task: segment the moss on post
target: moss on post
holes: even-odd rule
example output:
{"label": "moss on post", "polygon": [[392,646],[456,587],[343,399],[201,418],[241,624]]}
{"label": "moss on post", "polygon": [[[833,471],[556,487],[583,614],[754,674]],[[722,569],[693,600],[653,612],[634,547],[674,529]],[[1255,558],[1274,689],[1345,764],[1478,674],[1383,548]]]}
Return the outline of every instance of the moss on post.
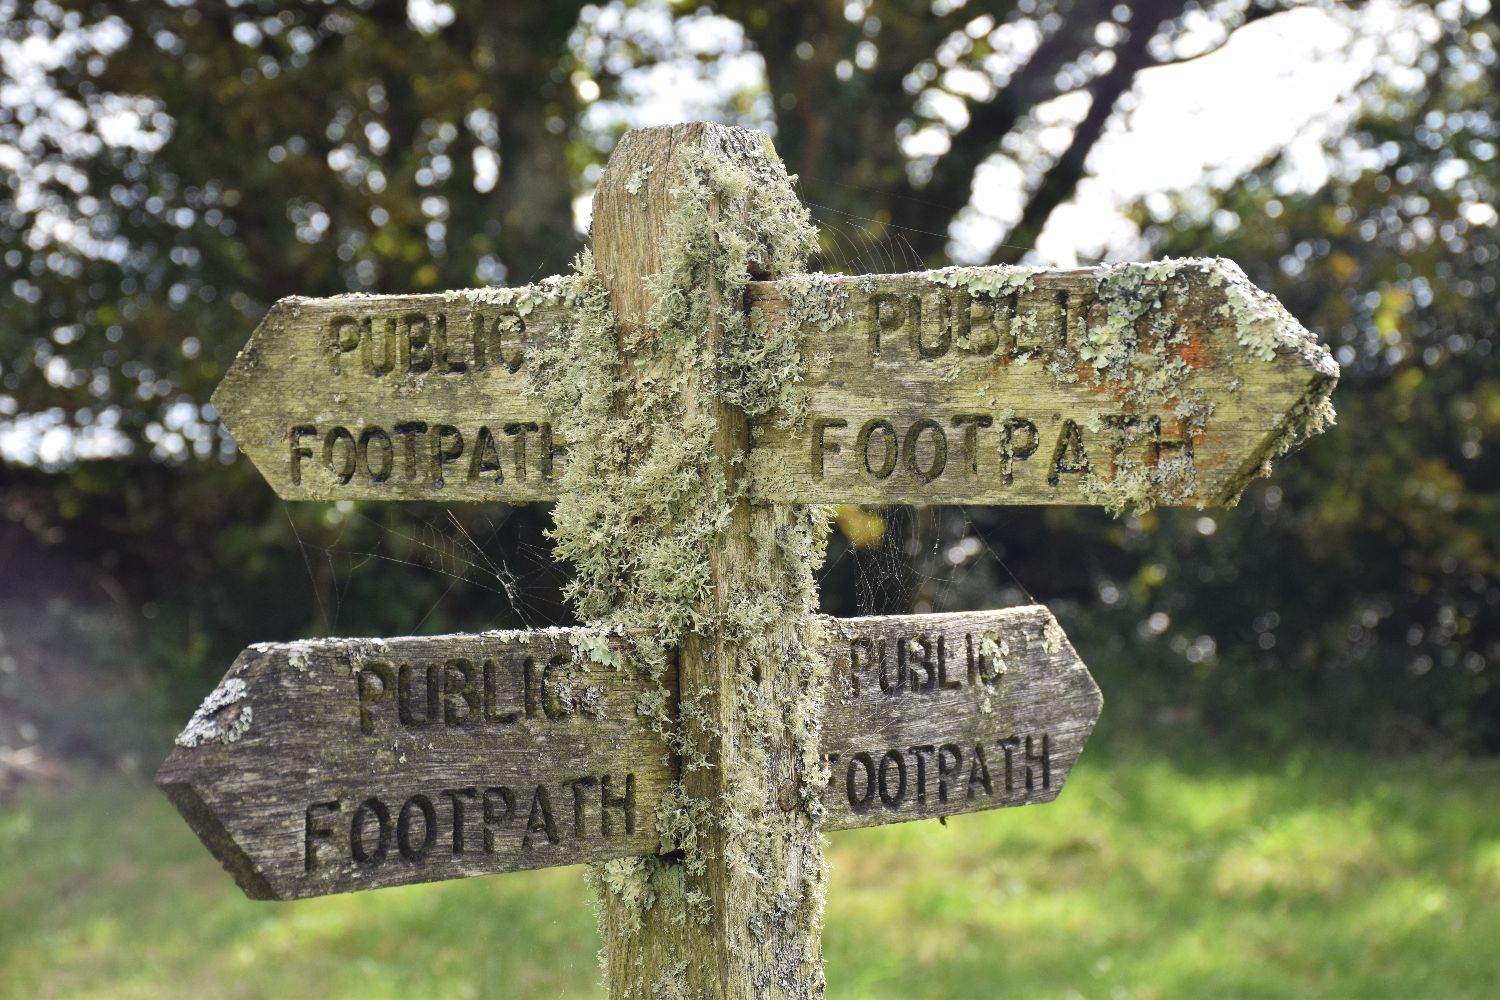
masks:
{"label": "moss on post", "polygon": [[822,510],[750,504],[743,475],[751,418],[796,419],[804,359],[792,325],[772,330],[745,310],[745,288],[752,278],[781,277],[803,268],[816,234],[768,137],[749,130],[695,123],[631,132],[617,146],[595,196],[593,254],[580,257],[573,280],[584,317],[533,371],[571,449],[554,520],[559,552],[576,570],[569,592],[584,619],[629,633],[634,651],[623,669],[660,661],[659,650],[678,649],[679,691],[650,688],[638,707],[668,735],[681,763],[679,782],[655,817],[663,856],[601,864],[589,876],[600,896],[605,969],[612,998],[822,996],[821,925],[827,874],[819,823],[826,774],[817,751],[826,667],[818,649],[814,571],[822,557],[827,525]]}

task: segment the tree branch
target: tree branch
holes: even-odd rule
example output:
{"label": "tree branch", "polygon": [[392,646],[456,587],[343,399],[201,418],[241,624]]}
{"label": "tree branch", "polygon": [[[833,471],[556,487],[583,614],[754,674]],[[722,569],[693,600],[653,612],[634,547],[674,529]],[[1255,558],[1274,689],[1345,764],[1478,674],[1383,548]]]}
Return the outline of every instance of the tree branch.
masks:
{"label": "tree branch", "polygon": [[975,171],[1030,109],[1060,93],[1055,79],[1062,66],[1075,59],[1089,46],[1094,25],[1109,18],[1109,0],[1090,1],[1071,10],[1063,27],[1049,35],[1004,89],[988,102],[969,106],[970,121],[950,138],[950,151],[938,160],[928,181],[918,189],[905,174],[889,196],[892,227],[903,229],[910,245],[925,259],[935,262],[946,246],[946,217],[941,225],[935,223],[933,208],[941,205],[949,214],[969,202]]}
{"label": "tree branch", "polygon": [[[1086,160],[1098,142],[1120,98],[1133,87],[1136,76],[1145,68],[1193,62],[1219,50],[1227,41],[1205,52],[1181,59],[1157,60],[1150,55],[1149,44],[1164,22],[1179,15],[1186,5],[1182,3],[1150,2],[1135,5],[1135,18],[1138,29],[1132,30],[1116,51],[1116,62],[1111,69],[1091,82],[1087,89],[1091,99],[1089,110],[1075,130],[1068,147],[1048,171],[1026,204],[1021,218],[990,256],[990,263],[1013,263],[1034,247],[1054,209],[1072,198],[1085,174]],[[1240,27],[1276,12],[1274,8],[1259,5],[1250,7]]]}

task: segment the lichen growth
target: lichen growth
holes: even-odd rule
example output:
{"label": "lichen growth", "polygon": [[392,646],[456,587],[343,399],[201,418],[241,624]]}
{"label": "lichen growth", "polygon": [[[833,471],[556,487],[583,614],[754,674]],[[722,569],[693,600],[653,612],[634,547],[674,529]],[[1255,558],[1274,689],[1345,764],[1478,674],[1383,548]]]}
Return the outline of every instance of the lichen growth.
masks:
{"label": "lichen growth", "polygon": [[214,741],[227,745],[237,742],[248,731],[253,717],[252,706],[246,703],[248,692],[245,680],[231,676],[209,693],[174,742],[179,746],[190,750]]}
{"label": "lichen growth", "polygon": [[574,662],[580,664],[592,663],[614,670],[620,670],[626,666],[627,658],[625,652],[620,648],[618,642],[612,643],[608,632],[599,632],[587,630],[577,630],[570,633],[569,640],[573,653]]}
{"label": "lichen growth", "polygon": [[975,267],[950,267],[926,272],[926,277],[939,284],[968,291],[972,294],[994,299],[1024,291],[1029,288],[1034,277],[1044,269],[1039,268],[1013,265],[994,265]]}
{"label": "lichen growth", "polygon": [[654,170],[654,165],[646,164],[637,169],[626,182],[625,189],[629,194],[638,194],[645,182]]}
{"label": "lichen growth", "polygon": [[[553,517],[557,554],[575,570],[566,590],[580,617],[618,636],[619,668],[636,672],[645,684],[638,705],[680,759],[683,778],[659,801],[654,818],[664,857],[596,865],[589,877],[601,899],[610,979],[624,996],[687,996],[688,964],[641,960],[648,939],[658,950],[673,928],[710,919],[712,903],[696,882],[710,864],[722,869],[722,892],[745,922],[727,929],[754,982],[820,990],[822,973],[816,950],[827,876],[816,821],[827,776],[818,753],[826,665],[818,650],[814,570],[821,560],[828,525],[823,510],[753,507],[742,455],[717,451],[718,414],[725,408],[793,425],[805,416],[805,358],[797,337],[802,322],[773,325],[742,307],[751,278],[799,271],[816,245],[815,232],[778,158],[752,132],[709,127],[703,139],[723,145],[712,154],[695,145],[675,145],[659,271],[646,281],[653,302],[644,320],[620,338],[591,255],[581,254],[567,283],[574,317],[533,369],[533,390],[543,396],[570,448]],[[736,678],[724,691],[684,691],[679,704],[664,679],[674,649],[721,666],[720,676]],[[802,319],[817,308],[811,277],[787,282],[782,292]],[[790,775],[800,807],[784,813],[766,786]],[[717,767],[714,797],[694,796],[692,781]],[[732,570],[717,563],[730,536],[741,540]]]}
{"label": "lichen growth", "polygon": [[1066,640],[1066,636],[1056,619],[1048,613],[1047,620],[1043,630],[1043,650],[1050,655],[1054,655],[1061,651]]}
{"label": "lichen growth", "polygon": [[1202,269],[1203,261],[1168,260],[1150,263],[1126,263],[1103,266],[1095,271],[1094,302],[1085,321],[1074,325],[1083,335],[1052,359],[1053,374],[1080,375],[1089,386],[1104,389],[1123,406],[1115,422],[1107,427],[1104,415],[1092,414],[1089,423],[1094,431],[1113,430],[1110,462],[1096,462],[1084,482],[1085,495],[1113,514],[1141,512],[1159,503],[1175,504],[1193,495],[1198,482],[1191,450],[1184,448],[1147,462],[1153,436],[1162,432],[1158,422],[1169,415],[1175,419],[1181,435],[1190,440],[1201,434],[1214,407],[1205,386],[1192,378],[1194,370],[1181,353],[1189,344],[1188,334],[1174,316],[1173,302],[1182,303],[1191,293],[1191,276]]}
{"label": "lichen growth", "polygon": [[575,276],[550,276],[537,283],[516,287],[489,287],[443,291],[444,303],[450,306],[469,306],[480,305],[512,308],[522,317],[528,316],[537,306],[574,306],[578,299],[579,286]]}
{"label": "lichen growth", "polygon": [[1318,376],[1310,390],[1289,413],[1279,416],[1273,428],[1276,432],[1257,475],[1269,475],[1271,460],[1334,425],[1336,418],[1331,396],[1340,373],[1338,366],[1314,337],[1291,316],[1276,298],[1256,287],[1233,261],[1216,259],[1209,283],[1224,289],[1224,302],[1219,311],[1233,326],[1237,341],[1251,357],[1264,361],[1274,360],[1278,351],[1297,354]]}
{"label": "lichen growth", "polygon": [[1008,658],[1010,654],[1009,642],[1002,636],[993,632],[985,632],[981,637],[978,650],[980,657],[990,665],[988,676],[982,676],[979,687],[980,695],[980,712],[990,715],[993,711],[993,697],[1001,680],[1009,671]]}

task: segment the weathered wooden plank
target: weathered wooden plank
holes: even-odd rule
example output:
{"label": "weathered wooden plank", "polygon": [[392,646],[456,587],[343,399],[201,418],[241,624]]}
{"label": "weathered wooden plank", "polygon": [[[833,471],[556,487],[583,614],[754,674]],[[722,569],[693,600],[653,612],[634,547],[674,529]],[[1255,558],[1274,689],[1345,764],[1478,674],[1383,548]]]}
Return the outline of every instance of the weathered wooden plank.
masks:
{"label": "weathered wooden plank", "polygon": [[1099,690],[1048,609],[1030,606],[984,612],[859,618],[829,621],[831,682],[821,744],[832,774],[825,798],[825,829],[838,830],[1051,801],[1059,793],[1103,708]]}
{"label": "weathered wooden plank", "polygon": [[256,645],[244,651],[186,728],[156,778],[188,822],[252,898],[284,899],[653,853],[659,849],[652,812],[675,774],[662,738],[636,709],[643,682],[589,659],[608,647],[599,633],[577,628],[378,640],[335,640]]}
{"label": "weathered wooden plank", "polygon": [[[801,326],[808,368],[806,420],[762,420],[751,448],[759,498],[776,502],[1084,504],[1110,507],[1228,504],[1280,453],[1331,422],[1337,365],[1311,335],[1227,260],[1185,260],[1084,269],[958,268],[911,274],[851,277],[810,275],[750,284],[749,308],[770,326],[793,321]],[[529,286],[420,295],[287,298],[274,306],[220,384],[213,402],[243,449],[282,498],[529,502],[553,499],[566,449],[544,405],[528,391],[528,364],[572,315],[570,278]]]}
{"label": "weathered wooden plank", "polygon": [[[654,814],[677,769],[652,716],[637,714],[646,681],[589,659],[618,644],[589,628],[374,640],[328,640],[252,646],[244,652],[183,731],[156,779],[198,835],[253,899],[288,899],[660,852]],[[821,746],[832,776],[824,797],[826,829],[838,830],[1048,801],[1057,796],[1101,711],[1099,691],[1047,608],[1033,606],[986,612],[824,620],[829,678]],[[674,670],[662,681],[670,692],[678,687]]]}
{"label": "weathered wooden plank", "polygon": [[[710,387],[717,376],[703,358],[739,358],[733,370],[752,361],[730,330],[750,268],[777,276],[803,265],[813,242],[791,183],[767,136],[744,129],[694,122],[632,131],[616,146],[594,196],[594,259],[610,298],[623,351],[617,407],[659,414],[655,426],[639,430],[637,460],[647,466],[669,462],[698,481],[678,500],[688,534],[672,524],[663,543],[698,552],[676,572],[707,570],[703,596],[667,599],[704,624],[682,636],[678,661],[684,757],[677,810],[662,817],[680,852],[674,857],[600,875],[605,981],[611,998],[692,997],[704,1000],[816,1000],[823,995],[821,932],[827,869],[820,836],[800,790],[815,805],[817,694],[806,679],[817,597],[813,577],[822,549],[807,511],[786,506],[750,505],[739,496],[741,458],[751,441],[739,385]],[[652,312],[663,298],[686,309],[673,329]],[[631,614],[660,614],[656,598],[625,597]],[[718,521],[713,537],[701,545],[688,541],[695,522]],[[701,466],[669,456],[686,447],[706,459]],[[636,571],[651,577],[652,557],[642,546]],[[675,343],[686,336],[697,342],[688,358]],[[699,432],[697,414],[712,421],[712,436]]]}
{"label": "weathered wooden plank", "polygon": [[1339,369],[1325,349],[1270,296],[1254,287],[1233,263],[1213,258],[1066,270],[991,267],[860,277],[810,275],[751,285],[750,305],[769,325],[801,323],[807,361],[808,419],[779,428],[772,419],[757,429],[754,460],[760,497],[773,502],[840,503],[1101,504],[1116,510],[1153,504],[1206,506],[1232,502],[1273,457],[1332,421],[1330,397]]}
{"label": "weathered wooden plank", "polygon": [[570,278],[511,289],[487,289],[420,295],[347,295],[318,299],[295,297],[280,300],[263,319],[213,395],[213,403],[241,448],[282,498],[293,500],[359,499],[522,502],[553,499],[564,451],[545,409],[527,390],[528,373],[542,348],[572,316]]}

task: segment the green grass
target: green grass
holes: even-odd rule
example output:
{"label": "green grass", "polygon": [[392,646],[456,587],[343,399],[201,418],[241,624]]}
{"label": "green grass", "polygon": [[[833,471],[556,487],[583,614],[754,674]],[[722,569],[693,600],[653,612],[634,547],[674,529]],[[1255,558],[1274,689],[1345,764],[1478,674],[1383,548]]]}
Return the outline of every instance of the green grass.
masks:
{"label": "green grass", "polygon": [[[1500,997],[1500,768],[1493,763],[1378,759],[1311,750],[1247,763],[1203,745],[1164,750],[1135,745],[1090,748],[1057,804],[836,835],[825,944],[831,997],[1269,998],[1274,997]],[[284,904],[246,902],[154,790],[122,780],[100,780],[57,793],[31,794],[0,809],[0,995],[91,997],[566,997],[598,995],[593,915],[577,869],[561,869]]]}

